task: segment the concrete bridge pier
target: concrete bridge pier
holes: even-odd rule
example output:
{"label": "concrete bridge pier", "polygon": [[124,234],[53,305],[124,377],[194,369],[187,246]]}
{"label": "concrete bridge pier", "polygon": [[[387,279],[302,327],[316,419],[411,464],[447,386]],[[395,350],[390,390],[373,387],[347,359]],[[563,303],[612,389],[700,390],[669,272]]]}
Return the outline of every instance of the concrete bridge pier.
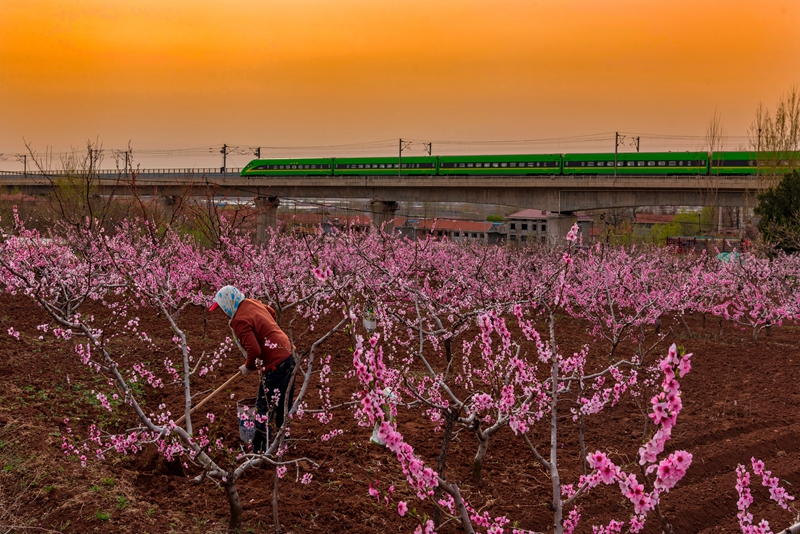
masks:
{"label": "concrete bridge pier", "polygon": [[566,243],[566,235],[577,220],[576,216],[570,213],[554,213],[547,216],[547,243],[553,245],[560,245]]}
{"label": "concrete bridge pier", "polygon": [[271,196],[269,197],[256,197],[255,202],[257,211],[256,228],[256,242],[262,244],[266,242],[267,238],[267,228],[271,228],[277,230],[277,212],[280,201],[278,197]]}
{"label": "concrete bridge pier", "polygon": [[398,208],[398,203],[394,201],[388,201],[374,200],[370,202],[370,206],[373,226],[378,229],[383,228],[385,232],[390,233],[394,231],[394,220],[395,214]]}

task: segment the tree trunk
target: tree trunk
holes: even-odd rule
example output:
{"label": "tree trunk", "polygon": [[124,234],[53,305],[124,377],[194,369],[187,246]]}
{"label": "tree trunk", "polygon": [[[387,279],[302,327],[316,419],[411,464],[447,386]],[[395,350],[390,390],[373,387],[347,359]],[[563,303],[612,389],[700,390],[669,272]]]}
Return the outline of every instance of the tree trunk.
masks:
{"label": "tree trunk", "polygon": [[482,476],[482,466],[488,447],[489,438],[484,433],[477,429],[476,434],[479,440],[479,446],[473,464],[473,470],[472,474],[474,483],[480,483]]}
{"label": "tree trunk", "polygon": [[[452,431],[457,415],[448,410],[443,412],[446,420],[440,453],[438,460],[437,471],[439,478],[446,480],[445,474],[446,460],[448,450],[452,435]],[[438,501],[442,498],[442,488],[438,484],[434,491],[434,502],[433,519],[434,523],[437,528],[441,525],[442,520],[441,515],[441,511],[438,505]]]}
{"label": "tree trunk", "polygon": [[[579,380],[579,390],[580,394],[579,398],[580,422],[580,436],[581,458],[582,469],[583,475],[587,475],[587,470],[585,434],[585,428],[584,415],[582,411],[580,402],[583,398],[583,380]],[[660,325],[660,319],[659,322]]]}
{"label": "tree trunk", "polygon": [[685,320],[685,317],[681,313],[680,318],[680,319],[687,331],[687,333],[690,339],[693,338],[692,332],[688,324]]}
{"label": "tree trunk", "polygon": [[224,483],[224,487],[230,506],[230,511],[229,532],[237,534],[241,533],[242,519],[242,506],[236,485],[236,479],[230,479]]}
{"label": "tree trunk", "polygon": [[275,532],[277,534],[281,534],[282,530],[279,518],[278,507],[278,490],[279,482],[278,469],[276,468],[274,476],[274,481],[272,499],[271,501],[273,514],[273,520]]}

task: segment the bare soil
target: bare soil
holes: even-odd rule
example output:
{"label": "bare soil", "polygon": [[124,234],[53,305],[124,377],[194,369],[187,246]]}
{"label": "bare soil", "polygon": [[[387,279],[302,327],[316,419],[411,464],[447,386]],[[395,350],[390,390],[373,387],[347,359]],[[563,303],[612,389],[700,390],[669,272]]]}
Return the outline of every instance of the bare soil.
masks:
{"label": "bare soil", "polygon": [[[104,378],[90,372],[74,355],[74,341],[40,340],[36,326],[51,321],[25,297],[0,294],[0,529],[27,532],[226,532],[229,508],[223,491],[209,482],[192,483],[198,468],[165,461],[153,448],[135,456],[109,454],[106,462],[91,460],[85,469],[61,450],[67,416],[74,435],[87,436],[89,422],[98,420],[108,432],[136,425],[124,406],[110,413],[98,405],[91,390],[110,391]],[[673,341],[694,353],[692,371],[682,382],[684,407],[667,450],[686,449],[695,456],[687,475],[661,502],[677,533],[737,532],[735,466],[760,457],[791,493],[800,496],[800,326],[787,324],[754,342],[747,333],[726,322],[720,335],[717,319],[687,318],[693,337],[677,321],[665,320],[666,338],[659,347],[662,355]],[[324,443],[309,416],[292,426],[293,453],[306,455],[321,464],[309,486],[299,483],[292,469],[280,483],[280,519],[287,532],[411,532],[418,522],[412,513],[401,519],[394,508],[380,505],[367,493],[368,483],[377,481],[383,493],[394,484],[394,499],[406,499],[419,516],[432,513],[432,503],[415,501],[391,453],[368,442],[372,428],[359,427],[349,410],[341,410],[329,427],[344,429],[344,434]],[[471,482],[472,459],[477,449],[477,438],[462,429],[451,444],[446,473],[473,505],[494,515],[506,515],[520,528],[547,532],[553,516],[548,509],[551,491],[547,473],[538,465],[525,444],[505,428],[490,443],[482,483]],[[586,421],[588,450],[606,450],[616,462],[631,468],[642,440],[644,417],[631,399]],[[271,492],[274,470],[249,471],[239,483],[246,532],[272,532]],[[601,487],[579,500],[583,516],[579,532],[591,532],[590,525],[629,517],[632,509],[615,487]],[[234,444],[238,433],[234,401],[255,395],[258,380],[250,374],[208,406],[221,423],[213,430]],[[190,307],[179,320],[189,334],[195,354],[214,347],[230,333],[222,314],[210,314],[204,339],[202,310]],[[353,366],[349,338],[342,332],[327,342],[322,353],[333,355],[331,389],[336,401],[348,400],[356,384],[344,374]],[[442,438],[430,422],[402,410],[397,419],[406,438],[429,464],[435,466]],[[778,531],[792,523],[793,516],[768,500],[766,491],[755,478],[751,484],[756,503],[751,509],[757,518],[766,518]],[[580,473],[578,435],[566,411],[563,417],[566,430],[561,457],[565,483],[574,482]],[[592,342],[578,321],[561,321],[557,331],[564,349]],[[167,348],[171,334],[164,319],[142,316],[142,329]],[[233,373],[241,362],[232,357],[221,370],[199,381],[197,391],[210,391]],[[146,398],[149,406],[164,402],[177,413],[182,405],[182,391],[176,387]],[[180,363],[177,351],[135,355],[159,363],[167,356]],[[546,450],[549,427],[540,423],[535,436],[537,445]],[[294,325],[295,342],[302,348],[314,334]],[[645,532],[660,532],[658,521],[651,514]],[[11,326],[22,333],[18,342],[6,333]],[[604,355],[606,347],[596,343],[591,354]],[[451,522],[441,532],[460,532]],[[312,390],[308,398],[313,403],[318,395]]]}

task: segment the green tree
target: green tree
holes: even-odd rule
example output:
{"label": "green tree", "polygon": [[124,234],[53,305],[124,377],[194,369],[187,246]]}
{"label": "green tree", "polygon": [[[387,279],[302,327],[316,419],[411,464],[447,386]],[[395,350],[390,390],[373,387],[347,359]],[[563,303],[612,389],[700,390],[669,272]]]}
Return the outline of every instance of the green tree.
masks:
{"label": "green tree", "polygon": [[650,236],[651,242],[661,245],[666,245],[666,238],[672,236],[679,236],[683,235],[683,228],[681,224],[676,222],[661,224],[654,224],[651,230]]}
{"label": "green tree", "polygon": [[769,189],[763,193],[758,195],[759,204],[755,209],[755,213],[761,216],[759,228],[764,240],[776,248],[792,253],[800,251],[800,172],[796,170],[786,174],[777,186]]}
{"label": "green tree", "polygon": [[713,228],[713,220],[714,212],[713,208],[705,207],[699,212],[689,212],[683,211],[675,215],[674,222],[680,225],[681,229],[681,235],[686,236],[695,236],[707,233]]}

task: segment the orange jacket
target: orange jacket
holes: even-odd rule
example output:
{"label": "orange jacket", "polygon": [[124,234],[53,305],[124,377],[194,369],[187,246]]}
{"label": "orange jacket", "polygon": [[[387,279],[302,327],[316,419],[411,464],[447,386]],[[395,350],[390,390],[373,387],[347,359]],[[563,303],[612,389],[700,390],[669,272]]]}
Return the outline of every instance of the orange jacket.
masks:
{"label": "orange jacket", "polygon": [[239,306],[230,324],[234,333],[241,344],[247,352],[246,367],[252,371],[256,370],[256,359],[261,360],[261,371],[270,371],[292,355],[291,344],[287,336],[276,323],[276,312],[270,307],[256,300],[246,298]]}

